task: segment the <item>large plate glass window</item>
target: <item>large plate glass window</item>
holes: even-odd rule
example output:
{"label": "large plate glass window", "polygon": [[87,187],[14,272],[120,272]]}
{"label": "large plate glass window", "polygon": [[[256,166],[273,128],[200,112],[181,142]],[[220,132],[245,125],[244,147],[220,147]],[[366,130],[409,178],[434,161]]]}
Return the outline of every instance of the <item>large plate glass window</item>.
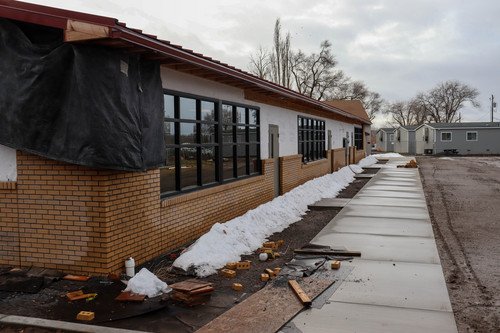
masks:
{"label": "large plate glass window", "polygon": [[259,112],[258,108],[217,100],[170,91],[165,91],[164,98],[164,137],[167,159],[164,167],[160,168],[160,190],[163,196],[168,196],[216,185],[241,178],[260,174],[260,137]]}
{"label": "large plate glass window", "polygon": [[326,158],[325,143],[325,122],[321,120],[299,116],[298,117],[298,153],[302,155],[302,161],[305,163],[316,160]]}
{"label": "large plate glass window", "polygon": [[356,149],[359,150],[363,150],[363,130],[364,129],[355,127],[354,130],[354,146],[356,146]]}

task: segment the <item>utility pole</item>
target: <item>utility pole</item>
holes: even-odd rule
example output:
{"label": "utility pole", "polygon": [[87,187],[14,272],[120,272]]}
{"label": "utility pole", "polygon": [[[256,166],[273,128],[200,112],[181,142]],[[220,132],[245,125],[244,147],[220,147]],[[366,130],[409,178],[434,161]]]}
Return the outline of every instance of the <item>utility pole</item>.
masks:
{"label": "utility pole", "polygon": [[492,93],[491,98],[491,120],[492,124],[494,120],[493,114],[495,106],[496,108],[496,103],[494,101],[494,96]]}

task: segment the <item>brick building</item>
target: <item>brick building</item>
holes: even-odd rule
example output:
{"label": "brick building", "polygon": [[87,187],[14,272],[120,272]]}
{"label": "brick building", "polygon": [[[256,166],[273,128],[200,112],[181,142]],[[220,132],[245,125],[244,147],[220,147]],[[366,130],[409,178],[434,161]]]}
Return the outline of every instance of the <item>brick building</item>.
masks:
{"label": "brick building", "polygon": [[[1,59],[0,72],[9,74],[0,76],[0,86],[5,93],[0,98],[0,112],[3,120],[0,126],[0,266],[42,266],[70,273],[103,275],[122,270],[125,258],[133,256],[138,264],[193,240],[209,230],[214,223],[228,221],[315,177],[334,171],[346,164],[346,148],[352,164],[365,157],[365,133],[370,131],[370,122],[360,103],[354,101],[357,112],[315,100],[225,64],[128,27],[115,19],[8,0],[0,0],[0,52],[7,55]],[[345,138],[352,144],[347,149]]]}

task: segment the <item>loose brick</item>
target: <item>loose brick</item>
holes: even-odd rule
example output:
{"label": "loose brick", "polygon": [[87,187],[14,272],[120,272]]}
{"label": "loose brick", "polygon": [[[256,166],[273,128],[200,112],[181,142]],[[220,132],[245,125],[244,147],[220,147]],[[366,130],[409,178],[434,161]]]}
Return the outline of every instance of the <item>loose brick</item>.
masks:
{"label": "loose brick", "polygon": [[331,264],[331,268],[334,269],[339,269],[341,265],[341,262],[339,261],[333,261]]}
{"label": "loose brick", "polygon": [[236,276],[236,271],[227,269],[222,269],[221,271],[221,275],[226,276],[224,277],[229,277],[231,278]]}
{"label": "loose brick", "polygon": [[93,320],[95,316],[94,312],[82,311],[80,311],[77,315],[77,320],[88,321]]}
{"label": "loose brick", "polygon": [[236,269],[237,265],[237,263],[235,262],[231,262],[233,263],[227,263],[225,267],[230,270],[232,270]]}
{"label": "loose brick", "polygon": [[243,289],[243,288],[242,284],[237,283],[233,283],[232,285],[232,289],[238,291],[244,290]]}
{"label": "loose brick", "polygon": [[262,247],[260,248],[259,249],[259,253],[268,253],[272,252],[272,248],[270,247]]}
{"label": "loose brick", "polygon": [[236,264],[236,269],[239,270],[249,270],[250,268],[250,262],[239,262],[237,263]]}
{"label": "loose brick", "polygon": [[272,248],[275,244],[275,242],[265,242],[264,244],[263,242],[263,247],[270,248]]}
{"label": "loose brick", "polygon": [[268,281],[270,277],[269,274],[263,273],[261,275],[261,281],[264,282]]}

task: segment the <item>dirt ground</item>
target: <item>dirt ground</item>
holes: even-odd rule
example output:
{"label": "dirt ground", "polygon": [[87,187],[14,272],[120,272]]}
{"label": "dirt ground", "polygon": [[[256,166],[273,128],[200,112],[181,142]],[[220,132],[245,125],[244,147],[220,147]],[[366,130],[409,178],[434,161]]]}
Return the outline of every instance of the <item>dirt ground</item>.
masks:
{"label": "dirt ground", "polygon": [[500,157],[423,157],[417,159],[423,186],[452,306],[459,332],[500,332],[500,326],[500,190]]}
{"label": "dirt ground", "polygon": [[[217,274],[207,277],[202,280],[214,283],[215,290],[210,301],[205,305],[191,308],[173,304],[167,300],[168,306],[153,312],[136,317],[118,320],[99,324],[105,326],[157,332],[163,331],[167,326],[171,332],[192,332],[196,330],[265,286],[265,282],[260,282],[260,275],[267,268],[283,267],[293,259],[294,249],[302,247],[307,244],[337,214],[339,210],[311,210],[302,219],[281,232],[272,235],[268,240],[272,241],[283,240],[285,245],[279,249],[280,257],[270,261],[262,262],[258,260],[258,253],[243,256],[242,260],[251,260],[251,270],[238,270],[236,278],[227,278]],[[21,293],[0,292],[0,313],[33,316],[50,319],[59,319],[55,314],[67,305],[59,296],[66,289],[70,291],[83,287],[75,286],[61,286],[58,282],[37,295],[28,295]],[[173,252],[155,259],[137,268],[146,267],[167,283],[171,284],[193,277],[188,277],[167,272],[177,253]],[[339,193],[338,198],[351,198],[367,183],[369,179],[356,179],[347,187]],[[0,333],[18,333],[22,332],[37,333],[57,332],[29,327],[4,327],[0,326]],[[234,291],[231,287],[233,282],[240,283],[244,286],[243,291]],[[365,173],[373,173],[377,170],[366,170]]]}

